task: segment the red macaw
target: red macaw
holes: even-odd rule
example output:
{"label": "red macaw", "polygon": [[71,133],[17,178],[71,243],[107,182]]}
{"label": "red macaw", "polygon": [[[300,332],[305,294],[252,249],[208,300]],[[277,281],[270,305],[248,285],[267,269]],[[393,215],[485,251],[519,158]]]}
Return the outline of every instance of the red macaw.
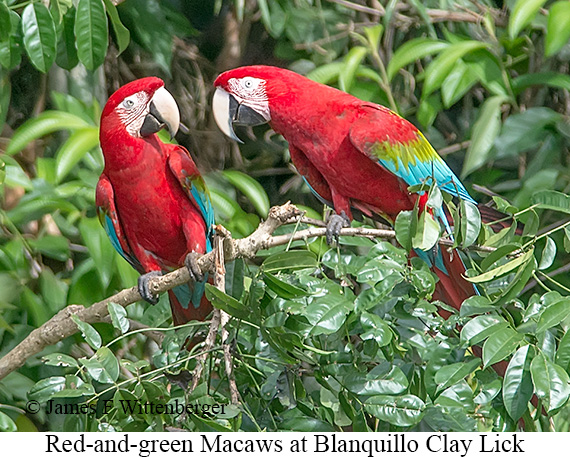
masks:
{"label": "red macaw", "polygon": [[191,320],[203,320],[213,308],[204,295],[205,279],[196,263],[196,256],[211,250],[212,225],[214,221],[212,205],[203,179],[186,149],[177,145],[163,143],[155,133],[166,127],[174,137],[179,125],[179,111],[174,98],[164,87],[164,82],[155,76],[134,81],[120,88],[109,99],[102,112],[100,131],[100,142],[105,161],[105,167],[97,185],[96,200],[99,218],[116,250],[139,272],[138,289],[143,299],[154,304],[159,298],[150,293],[148,285],[150,278],[184,265],[188,267],[193,282],[168,291],[174,324],[178,325]]}
{"label": "red macaw", "polygon": [[[313,81],[289,70],[267,66],[249,66],[227,71],[219,76],[214,84],[217,89],[213,101],[214,116],[221,130],[230,137],[239,141],[233,130],[233,125],[256,125],[267,123],[288,141],[292,161],[313,192],[337,211],[327,224],[327,238],[330,243],[338,234],[341,227],[349,225],[353,208],[369,216],[378,215],[393,223],[401,211],[412,210],[417,203],[421,212],[425,208],[427,197],[426,192],[412,193],[407,189],[413,185],[435,182],[442,190],[455,197],[476,204],[460,181],[416,127],[386,107],[363,101],[347,93]],[[437,245],[428,252],[416,250],[416,254],[428,262],[439,279],[436,289],[436,297],[458,309],[464,300],[476,293],[475,287],[464,278],[465,267],[458,254],[439,249]],[[442,207],[432,212],[449,233],[448,215]],[[489,208],[484,208],[486,214],[495,212]]]}

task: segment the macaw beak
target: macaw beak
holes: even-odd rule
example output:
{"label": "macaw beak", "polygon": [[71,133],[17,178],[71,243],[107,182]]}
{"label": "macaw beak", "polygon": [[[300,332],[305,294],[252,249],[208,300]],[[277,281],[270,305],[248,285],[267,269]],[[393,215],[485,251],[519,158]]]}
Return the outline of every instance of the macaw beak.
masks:
{"label": "macaw beak", "polygon": [[178,130],[180,122],[180,116],[177,104],[173,97],[164,87],[160,87],[154,94],[150,102],[149,112],[146,116],[139,133],[143,137],[151,135],[165,128],[169,131],[171,140],[175,136]]}
{"label": "macaw beak", "polygon": [[215,92],[212,103],[214,117],[218,126],[223,133],[230,138],[241,143],[243,143],[234,132],[233,125],[250,126],[255,126],[267,123],[271,120],[268,115],[264,113],[260,113],[243,102],[239,102],[237,98],[223,89],[218,87]]}

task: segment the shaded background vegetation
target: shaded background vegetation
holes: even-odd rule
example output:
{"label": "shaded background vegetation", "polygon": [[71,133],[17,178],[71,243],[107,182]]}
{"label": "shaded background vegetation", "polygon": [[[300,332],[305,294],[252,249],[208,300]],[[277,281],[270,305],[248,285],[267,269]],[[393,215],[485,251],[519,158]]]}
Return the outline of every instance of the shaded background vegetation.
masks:
{"label": "shaded background vegetation", "polygon": [[[22,408],[28,398],[76,403],[96,398],[186,399],[193,402],[228,402],[227,381],[214,353],[205,380],[189,395],[180,370],[193,368],[196,359],[178,350],[192,326],[178,333],[169,330],[161,347],[141,334],[129,334],[110,344],[119,331],[126,331],[125,317],[115,310],[115,324],[97,324],[32,358],[22,369],[0,381],[0,429],[160,430],[169,425],[195,430],[462,430],[568,429],[568,372],[570,364],[568,277],[570,258],[568,144],[570,137],[570,2],[537,0],[506,1],[434,0],[381,1],[307,0],[163,1],[57,0],[46,2],[0,0],[0,148],[3,166],[0,247],[0,356],[68,304],[88,305],[136,282],[136,274],[114,251],[95,217],[94,189],[103,164],[98,144],[98,119],[107,96],[129,80],[150,75],[161,76],[180,106],[183,127],[176,140],[188,148],[207,177],[218,219],[237,237],[250,234],[272,205],[290,200],[318,219],[324,211],[289,163],[286,143],[265,126],[238,132],[245,145],[228,142],[214,125],[209,106],[213,78],[222,71],[241,65],[262,63],[287,67],[365,99],[389,106],[421,128],[479,201],[489,202],[527,224],[523,238],[508,229],[494,235],[483,226],[477,243],[500,249],[492,255],[474,256],[473,275],[491,272],[480,286],[483,293],[446,322],[434,315],[435,305],[430,301],[435,279],[422,263],[406,264],[404,251],[386,242],[343,240],[339,249],[330,249],[319,239],[266,253],[253,263],[236,262],[228,294],[214,297],[214,303],[230,312],[237,381],[244,402],[216,419],[121,414],[81,416],[25,415]],[[128,318],[150,327],[169,327],[170,315],[164,297],[156,308],[139,303],[128,308]],[[488,366],[511,357],[511,366],[504,383]],[[465,350],[472,343],[483,345],[484,364]],[[528,403],[533,393],[541,400],[537,408]],[[522,247],[523,257],[507,256]]]}

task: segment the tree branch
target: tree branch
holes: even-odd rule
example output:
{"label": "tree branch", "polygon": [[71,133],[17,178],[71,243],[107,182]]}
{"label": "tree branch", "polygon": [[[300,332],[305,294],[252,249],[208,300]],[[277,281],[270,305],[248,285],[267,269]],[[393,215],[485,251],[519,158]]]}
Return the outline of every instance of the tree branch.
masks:
{"label": "tree branch", "polygon": [[[70,305],[59,312],[43,325],[33,331],[13,349],[0,360],[0,379],[24,365],[27,359],[38,353],[48,346],[52,345],[76,333],[78,329],[70,316],[75,315],[82,321],[88,323],[108,322],[108,303],[115,303],[125,307],[142,299],[136,287],[131,287],[86,308],[80,305]],[[271,208],[268,218],[248,237],[235,240],[228,236],[223,238],[223,253],[225,262],[230,262],[238,258],[253,258],[259,250],[286,244],[292,241],[324,236],[326,227],[314,227],[282,235],[272,236],[273,232],[282,225],[294,222],[309,222],[294,205],[287,203],[284,205]],[[150,280],[149,288],[155,294],[163,293],[190,280],[187,268],[181,268],[162,276]],[[345,236],[356,236],[374,238],[394,239],[396,233],[392,230],[374,229],[362,227],[356,228],[342,228],[340,235]],[[214,271],[215,250],[198,258],[197,263],[202,272]],[[470,249],[485,252],[493,252],[494,248],[473,245]],[[440,239],[439,243],[450,248],[453,244],[449,239]],[[220,325],[221,315],[214,315],[218,320],[215,329]]]}

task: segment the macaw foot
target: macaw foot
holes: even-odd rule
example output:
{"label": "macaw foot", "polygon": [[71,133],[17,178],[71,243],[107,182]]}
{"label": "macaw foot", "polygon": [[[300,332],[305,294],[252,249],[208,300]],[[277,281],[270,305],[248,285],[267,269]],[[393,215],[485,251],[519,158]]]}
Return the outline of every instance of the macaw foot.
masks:
{"label": "macaw foot", "polygon": [[162,276],[162,271],[151,271],[138,277],[138,290],[142,298],[149,303],[154,305],[158,303],[159,299],[159,295],[153,295],[150,290],[149,285],[149,280],[155,277]]}
{"label": "macaw foot", "polygon": [[326,240],[328,245],[332,245],[334,242],[338,243],[341,229],[344,227],[350,227],[350,220],[343,210],[340,215],[336,214],[332,214],[329,218],[327,222],[326,229]]}
{"label": "macaw foot", "polygon": [[186,257],[184,262],[186,267],[188,270],[191,280],[195,282],[200,282],[204,281],[204,275],[201,270],[197,263],[197,259],[201,255],[195,252],[190,252]]}

